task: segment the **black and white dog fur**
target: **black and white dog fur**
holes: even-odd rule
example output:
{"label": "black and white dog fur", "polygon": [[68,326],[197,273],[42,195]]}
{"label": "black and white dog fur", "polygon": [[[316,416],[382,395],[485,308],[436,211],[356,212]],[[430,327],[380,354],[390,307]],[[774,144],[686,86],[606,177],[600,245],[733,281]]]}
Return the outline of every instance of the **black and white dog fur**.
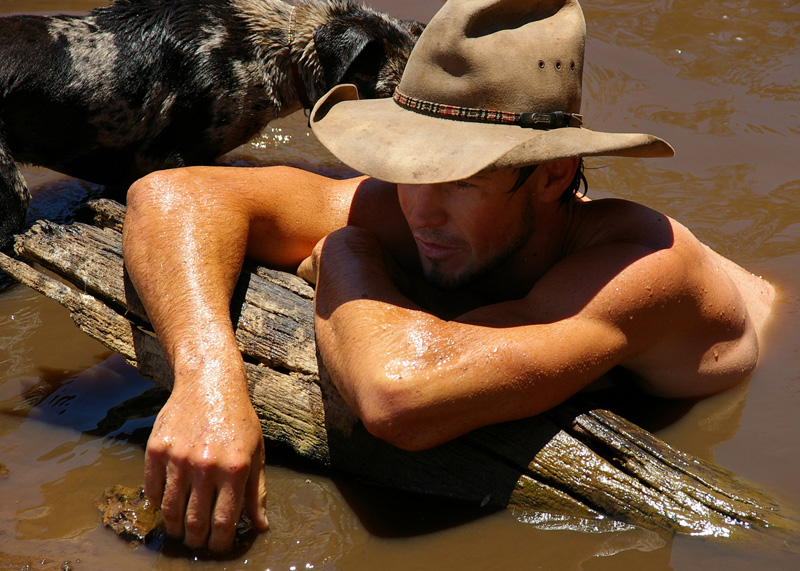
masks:
{"label": "black and white dog fur", "polygon": [[272,120],[311,105],[337,83],[355,83],[362,98],[389,97],[400,78],[410,52],[423,27],[417,22],[401,21],[350,0],[305,0],[293,5],[277,0],[119,0],[110,6],[96,9],[83,16],[18,15],[0,18],[0,248],[7,246],[13,233],[22,229],[30,194],[16,163],[39,165],[94,183],[124,185],[153,170],[196,164],[207,164],[255,136]]}

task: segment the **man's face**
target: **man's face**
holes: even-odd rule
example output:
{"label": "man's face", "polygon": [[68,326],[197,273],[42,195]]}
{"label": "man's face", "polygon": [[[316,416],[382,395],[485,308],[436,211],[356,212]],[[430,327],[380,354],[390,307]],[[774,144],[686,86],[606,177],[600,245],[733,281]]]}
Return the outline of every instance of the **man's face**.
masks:
{"label": "man's face", "polygon": [[425,277],[433,284],[445,289],[457,289],[473,283],[505,263],[525,245],[532,235],[534,213],[532,193],[527,185],[514,192],[509,192],[516,181],[518,171],[514,169],[476,176],[460,181],[428,185],[398,185],[398,195],[401,207],[416,241]]}

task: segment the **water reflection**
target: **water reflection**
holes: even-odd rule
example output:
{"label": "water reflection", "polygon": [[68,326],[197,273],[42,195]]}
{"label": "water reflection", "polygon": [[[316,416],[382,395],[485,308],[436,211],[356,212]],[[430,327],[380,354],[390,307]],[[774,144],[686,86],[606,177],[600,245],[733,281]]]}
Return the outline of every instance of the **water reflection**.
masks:
{"label": "water reflection", "polygon": [[763,2],[756,0],[735,0],[722,3],[711,0],[693,2],[677,0],[661,0],[620,3],[614,0],[602,0],[585,4],[584,9],[592,36],[617,46],[646,51],[658,57],[681,78],[701,80],[715,86],[742,86],[747,92],[782,101],[800,99],[800,63],[796,57],[799,51],[795,35],[800,23],[800,12],[796,3],[787,1]]}
{"label": "water reflection", "polygon": [[[18,299],[13,299],[9,297],[0,301],[0,343],[0,367],[10,377],[21,375],[29,365],[30,342],[34,332],[41,324],[39,313],[32,307],[16,303]],[[36,379],[29,379],[30,383],[35,383]]]}

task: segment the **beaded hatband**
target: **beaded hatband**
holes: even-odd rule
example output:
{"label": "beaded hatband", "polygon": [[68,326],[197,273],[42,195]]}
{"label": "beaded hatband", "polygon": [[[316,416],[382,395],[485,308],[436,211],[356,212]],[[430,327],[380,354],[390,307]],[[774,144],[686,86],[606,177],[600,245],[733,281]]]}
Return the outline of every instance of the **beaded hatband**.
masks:
{"label": "beaded hatband", "polygon": [[582,115],[560,111],[550,112],[535,112],[517,113],[504,111],[448,105],[424,100],[402,94],[396,87],[394,92],[393,99],[397,104],[409,110],[437,117],[458,120],[511,125],[537,129],[550,129],[566,127],[581,127],[583,119]]}

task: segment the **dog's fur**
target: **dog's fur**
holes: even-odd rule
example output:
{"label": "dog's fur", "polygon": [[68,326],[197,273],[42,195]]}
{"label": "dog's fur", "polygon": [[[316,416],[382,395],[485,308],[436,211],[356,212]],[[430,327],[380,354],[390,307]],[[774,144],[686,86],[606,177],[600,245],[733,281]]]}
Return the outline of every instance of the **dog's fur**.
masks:
{"label": "dog's fur", "polygon": [[418,22],[400,21],[349,0],[304,0],[294,7],[279,0],[118,0],[115,4],[89,12],[87,16],[12,16],[0,18],[0,249],[23,224],[30,195],[16,163],[40,165],[82,179],[103,184],[126,184],[157,169],[208,163],[260,133],[269,121],[289,114],[314,101],[337,83],[355,83],[362,97],[389,97],[402,74],[409,54],[423,28]]}

